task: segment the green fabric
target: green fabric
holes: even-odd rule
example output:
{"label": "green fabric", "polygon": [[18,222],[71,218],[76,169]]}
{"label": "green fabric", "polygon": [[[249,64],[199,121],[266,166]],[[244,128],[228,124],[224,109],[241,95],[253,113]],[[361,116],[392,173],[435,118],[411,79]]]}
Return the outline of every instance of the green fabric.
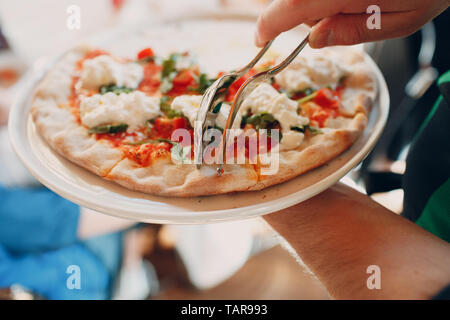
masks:
{"label": "green fabric", "polygon": [[[426,204],[424,209],[416,222],[416,224],[444,240],[450,243],[450,179],[449,179],[432,193]],[[416,139],[427,126],[436,112],[443,99],[442,94],[438,99],[420,128],[416,137]],[[450,71],[448,71],[438,78],[437,85],[439,86],[444,83],[450,82]]]}
{"label": "green fabric", "polygon": [[429,199],[420,217],[416,222],[418,225],[444,240],[450,243],[450,178],[444,184],[435,191]]}
{"label": "green fabric", "polygon": [[424,121],[421,125],[418,131],[413,140],[413,144],[416,139],[422,132],[427,126],[436,112],[439,107],[440,103],[442,102],[443,98],[442,96],[439,96],[438,100],[437,100],[432,109],[429,113]]}
{"label": "green fabric", "polygon": [[450,70],[448,71],[441,76],[439,78],[437,84],[438,82],[438,86],[441,85],[441,84],[446,82],[450,82]]}
{"label": "green fabric", "polygon": [[[438,100],[436,102],[433,107],[420,127],[415,137],[418,137],[422,131],[423,131],[430,121],[432,117],[433,117],[439,106],[442,101],[443,97],[439,96]],[[439,87],[442,83],[449,82],[450,82],[450,70],[445,73],[439,77],[437,84]]]}

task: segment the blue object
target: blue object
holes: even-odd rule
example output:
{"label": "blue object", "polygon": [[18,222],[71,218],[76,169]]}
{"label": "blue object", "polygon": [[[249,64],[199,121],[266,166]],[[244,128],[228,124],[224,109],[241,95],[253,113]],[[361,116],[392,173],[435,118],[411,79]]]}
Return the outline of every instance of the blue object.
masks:
{"label": "blue object", "polygon": [[[19,284],[49,299],[106,299],[110,297],[112,289],[112,281],[119,270],[122,253],[122,233],[108,234],[82,242],[77,239],[77,232],[80,210],[78,206],[60,197],[46,188],[31,188],[27,189],[17,188],[10,189],[0,186],[0,287],[8,287],[14,284]],[[80,288],[74,288],[66,283],[71,275],[71,265],[80,270]]]}

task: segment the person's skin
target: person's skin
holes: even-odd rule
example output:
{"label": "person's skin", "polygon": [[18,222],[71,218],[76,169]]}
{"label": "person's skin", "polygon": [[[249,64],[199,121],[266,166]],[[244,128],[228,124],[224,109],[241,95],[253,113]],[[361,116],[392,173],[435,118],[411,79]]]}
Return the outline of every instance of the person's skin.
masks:
{"label": "person's skin", "polygon": [[[367,196],[341,184],[338,184],[311,199],[295,206],[264,216],[265,220],[287,240],[303,261],[324,285],[332,297],[352,299],[378,298],[383,299],[429,299],[450,282],[450,244],[441,240],[409,221],[397,215],[376,203]],[[375,2],[371,0],[274,0],[263,12],[258,19],[255,40],[257,47],[263,45],[283,32],[303,23],[312,26],[309,42],[311,47],[318,48],[335,45],[349,45],[405,36],[414,32],[447,8],[449,4],[449,0],[380,0]],[[365,26],[369,16],[366,12],[369,5],[379,5],[381,12],[381,29],[370,30]],[[368,290],[367,280],[371,274],[365,273],[369,265],[378,265],[381,270],[381,289]]]}
{"label": "person's skin", "polygon": [[[422,26],[445,10],[449,5],[449,0],[337,0],[274,0],[261,14],[258,19],[255,37],[255,44],[260,47],[283,32],[303,23],[313,26],[309,40],[310,46],[314,48],[336,45],[349,45],[406,36],[415,32]],[[370,5],[379,5],[381,12],[381,29],[367,29],[366,22],[369,16],[366,11]]]}
{"label": "person's skin", "polygon": [[[333,298],[342,299],[429,299],[450,283],[450,244],[429,233],[408,220],[386,209],[367,196],[345,185],[339,183],[318,195],[302,203],[263,217],[293,247],[305,264],[321,282]],[[381,290],[367,288],[367,279],[372,275],[365,272],[370,265],[380,266]]]}

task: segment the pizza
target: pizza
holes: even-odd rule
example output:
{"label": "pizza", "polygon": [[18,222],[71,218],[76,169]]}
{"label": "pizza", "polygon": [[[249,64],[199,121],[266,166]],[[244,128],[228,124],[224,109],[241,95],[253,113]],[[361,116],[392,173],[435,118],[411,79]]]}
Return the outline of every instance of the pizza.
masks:
{"label": "pizza", "polygon": [[[123,58],[90,46],[78,46],[60,58],[38,85],[33,98],[31,114],[38,132],[54,150],[67,159],[103,178],[117,183],[129,189],[156,195],[182,197],[201,196],[263,189],[284,182],[322,165],[341,154],[355,142],[364,130],[377,92],[376,79],[363,54],[356,50],[337,50],[331,49],[311,50],[295,59],[293,63],[269,82],[260,84],[244,102],[232,127],[243,134],[252,130],[259,136],[260,129],[274,129],[280,132],[276,143],[278,166],[275,174],[263,175],[263,169],[269,165],[258,158],[271,151],[268,146],[265,151],[257,150],[256,161],[245,163],[226,163],[220,176],[216,172],[217,164],[203,165],[199,170],[192,161],[194,123],[203,92],[222,74],[208,74],[202,71],[201,61],[196,60],[195,52],[174,52],[167,56],[160,56],[150,48],[145,48],[132,57]],[[223,131],[235,94],[248,77],[272,66],[278,62],[276,57],[266,59],[231,85],[223,103],[218,107],[214,128]],[[190,138],[177,141],[173,137],[173,132],[180,129],[188,133]],[[245,143],[240,153],[250,157]]]}

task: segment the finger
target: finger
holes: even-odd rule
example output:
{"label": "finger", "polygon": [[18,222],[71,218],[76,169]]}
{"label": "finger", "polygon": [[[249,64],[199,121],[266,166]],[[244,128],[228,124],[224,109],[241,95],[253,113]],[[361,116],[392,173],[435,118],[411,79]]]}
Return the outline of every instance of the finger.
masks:
{"label": "finger", "polygon": [[321,20],[307,20],[309,21],[305,21],[304,24],[305,24],[311,28]]}
{"label": "finger", "polygon": [[405,36],[411,34],[419,29],[428,19],[416,11],[407,11],[409,12],[391,13],[383,13],[380,17],[380,29],[369,29],[367,25],[367,21],[370,15],[364,14],[347,15],[341,14],[323,19],[312,28],[311,34],[309,40],[310,46],[314,48],[321,48],[326,46],[341,45],[350,45]]}
{"label": "finger", "polygon": [[[260,47],[280,34],[300,24],[336,15],[341,13],[348,14],[356,14],[365,13],[368,7],[373,4],[373,0],[361,0],[357,1],[351,0],[274,0],[263,12],[258,19],[257,26],[257,30],[255,34],[255,44]],[[423,0],[379,0],[377,4],[384,13],[413,11],[416,8],[423,7]]]}
{"label": "finger", "polygon": [[337,14],[341,8],[339,1],[321,0],[317,0],[313,1],[309,0],[274,0],[263,12],[259,17],[257,23],[257,28],[255,36],[255,44],[260,47],[277,36],[281,33],[290,29],[307,21],[320,19],[324,17],[331,16]]}

